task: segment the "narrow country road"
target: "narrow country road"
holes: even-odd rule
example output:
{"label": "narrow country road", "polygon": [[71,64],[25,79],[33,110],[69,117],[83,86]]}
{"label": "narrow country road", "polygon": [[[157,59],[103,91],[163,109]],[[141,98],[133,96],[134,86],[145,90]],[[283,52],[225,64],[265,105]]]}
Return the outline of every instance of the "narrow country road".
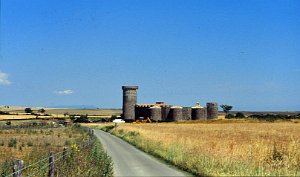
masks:
{"label": "narrow country road", "polygon": [[112,159],[114,164],[114,175],[117,176],[187,176],[187,174],[176,169],[171,167],[168,165],[141,151],[137,149],[133,146],[122,140],[108,133],[98,130],[94,130],[96,137],[99,138],[104,148]]}

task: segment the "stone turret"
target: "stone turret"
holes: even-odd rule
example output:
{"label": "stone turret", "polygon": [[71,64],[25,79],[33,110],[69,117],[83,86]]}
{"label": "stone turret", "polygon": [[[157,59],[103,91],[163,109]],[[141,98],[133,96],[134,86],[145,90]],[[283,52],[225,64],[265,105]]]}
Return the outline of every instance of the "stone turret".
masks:
{"label": "stone turret", "polygon": [[135,106],[137,103],[137,92],[138,86],[122,86],[123,94],[123,119],[128,120],[135,120]]}

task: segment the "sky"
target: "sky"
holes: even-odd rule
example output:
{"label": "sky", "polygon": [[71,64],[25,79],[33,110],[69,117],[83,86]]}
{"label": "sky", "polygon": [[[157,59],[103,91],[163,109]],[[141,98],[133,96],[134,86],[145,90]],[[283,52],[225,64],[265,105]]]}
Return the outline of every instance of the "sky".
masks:
{"label": "sky", "polygon": [[172,105],[193,106],[198,101],[203,105],[209,102],[232,105],[234,110],[255,111],[300,111],[300,0],[293,0],[165,0],[28,0],[1,0],[0,55],[0,105],[31,106],[43,106],[47,107],[89,105],[101,108],[122,108],[122,85],[138,85],[138,103],[152,103],[156,101],[164,101]]}

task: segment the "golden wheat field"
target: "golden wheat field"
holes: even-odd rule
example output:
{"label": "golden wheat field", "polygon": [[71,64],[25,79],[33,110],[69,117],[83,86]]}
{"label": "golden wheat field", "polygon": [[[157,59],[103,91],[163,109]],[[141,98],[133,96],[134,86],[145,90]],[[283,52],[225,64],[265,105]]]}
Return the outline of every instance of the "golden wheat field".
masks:
{"label": "golden wheat field", "polygon": [[213,121],[193,123],[164,123],[142,124],[121,124],[113,133],[134,144],[144,150],[162,158],[180,167],[198,175],[296,175],[300,175],[300,123],[294,122],[280,122],[270,123],[266,122],[224,121]]}

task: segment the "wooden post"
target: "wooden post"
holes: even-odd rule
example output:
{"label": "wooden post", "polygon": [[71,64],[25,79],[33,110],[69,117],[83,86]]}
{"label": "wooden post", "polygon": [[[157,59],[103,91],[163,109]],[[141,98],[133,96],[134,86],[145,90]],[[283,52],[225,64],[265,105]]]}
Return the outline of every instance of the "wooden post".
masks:
{"label": "wooden post", "polygon": [[54,177],[54,159],[53,152],[50,152],[49,157],[49,170],[48,177]]}
{"label": "wooden post", "polygon": [[63,150],[63,161],[66,161],[67,157],[66,152],[67,154],[67,147],[64,147]]}
{"label": "wooden post", "polygon": [[14,161],[13,172],[14,172],[13,177],[22,177],[22,170],[21,170],[23,167],[23,160],[16,160]]}

